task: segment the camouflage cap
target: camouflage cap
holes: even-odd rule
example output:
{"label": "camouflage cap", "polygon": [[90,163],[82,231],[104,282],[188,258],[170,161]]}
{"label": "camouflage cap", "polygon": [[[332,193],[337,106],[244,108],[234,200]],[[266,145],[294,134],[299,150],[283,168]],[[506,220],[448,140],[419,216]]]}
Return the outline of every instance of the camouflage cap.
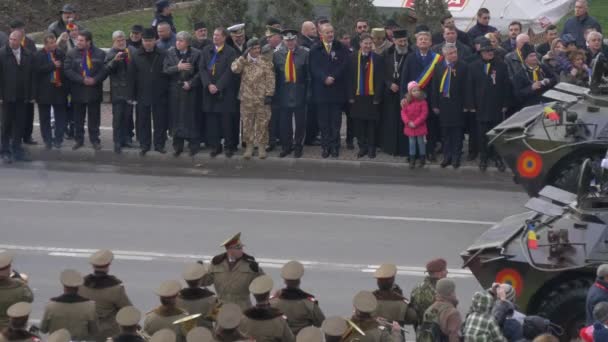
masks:
{"label": "camouflage cap", "polygon": [[163,297],[173,297],[177,296],[177,295],[181,289],[181,285],[178,281],[172,280],[168,281],[166,281],[162,283],[158,289],[155,292],[158,296]]}
{"label": "camouflage cap", "polygon": [[363,313],[370,313],[376,310],[378,304],[376,298],[372,292],[366,291],[361,291],[353,298],[353,304],[356,310]]}
{"label": "camouflage cap", "polygon": [[66,329],[59,329],[50,334],[47,339],[47,342],[70,342],[71,338],[70,332]]}
{"label": "camouflage cap", "polygon": [[337,316],[332,316],[334,317],[329,317],[323,321],[321,329],[322,329],[323,333],[327,335],[332,337],[343,336],[348,329],[348,325],[345,319],[341,317]]}
{"label": "camouflage cap", "polygon": [[150,340],[150,342],[176,342],[176,333],[173,331],[169,329],[162,329],[153,334],[153,335]]}
{"label": "camouflage cap", "polygon": [[183,279],[187,281],[193,281],[201,279],[208,271],[208,267],[207,266],[197,262],[198,263],[192,263],[186,266],[182,274]]}
{"label": "camouflage cap", "polygon": [[212,334],[207,328],[201,327],[196,327],[188,332],[186,339],[187,342],[211,342],[215,341]]}
{"label": "camouflage cap", "polygon": [[114,256],[112,252],[109,250],[98,250],[89,257],[90,264],[96,267],[104,267],[110,265],[113,260]]}
{"label": "camouflage cap", "polygon": [[271,277],[267,275],[261,275],[253,280],[249,286],[249,290],[252,294],[257,295],[268,293],[272,290],[273,286],[273,281]]}
{"label": "camouflage cap", "polygon": [[299,332],[296,337],[296,342],[323,342],[323,335],[320,329],[316,327],[313,326],[309,326],[299,331]]}
{"label": "camouflage cap", "polygon": [[116,316],[116,322],[121,326],[125,327],[134,326],[138,324],[141,318],[141,313],[138,309],[133,306],[128,306],[121,308],[118,312]]}
{"label": "camouflage cap", "polygon": [[5,251],[5,252],[0,253],[0,270],[2,270],[9,267],[11,264],[13,260],[13,254],[9,252]]}
{"label": "camouflage cap", "polygon": [[391,278],[395,277],[397,273],[397,269],[396,265],[392,264],[383,264],[374,272],[374,277],[378,279]]}
{"label": "camouflage cap", "polygon": [[72,287],[74,288],[83,285],[84,281],[83,276],[77,271],[72,269],[68,269],[61,272],[60,277],[60,281],[63,286],[68,287]]}
{"label": "camouflage cap", "polygon": [[300,262],[296,261],[290,261],[283,266],[281,272],[281,277],[286,280],[297,280],[301,279],[304,273],[304,267]]}
{"label": "camouflage cap", "polygon": [[222,305],[219,311],[217,319],[217,325],[223,329],[234,329],[239,326],[242,319],[242,311],[240,307],[236,304],[231,303],[227,303]]}
{"label": "camouflage cap", "polygon": [[31,313],[32,307],[31,303],[25,302],[19,302],[14,304],[9,307],[6,313],[8,317],[13,318],[18,318],[27,317]]}

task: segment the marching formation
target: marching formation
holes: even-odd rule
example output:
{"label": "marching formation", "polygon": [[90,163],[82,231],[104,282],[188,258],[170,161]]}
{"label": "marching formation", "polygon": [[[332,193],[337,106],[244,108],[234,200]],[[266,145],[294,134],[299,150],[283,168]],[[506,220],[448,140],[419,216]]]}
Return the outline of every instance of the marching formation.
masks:
{"label": "marching formation", "polygon": [[547,26],[543,42],[534,47],[518,21],[512,22],[505,41],[490,23],[490,12],[484,8],[479,9],[476,24],[466,33],[457,29],[451,16],[441,19],[442,31],[432,33],[424,23],[417,26],[415,32],[407,32],[391,20],[382,28],[370,28],[367,19],[358,19],[354,25],[355,33],[337,32],[327,18],[303,22],[300,31],[284,27],[275,19],[269,19],[265,37],[248,39],[245,24],[211,28],[198,21],[193,32],[176,32],[169,1],[158,0],[156,16],[150,28],[134,25],[129,35],[117,30],[112,35],[112,47],[106,52],[95,45],[93,35],[77,23],[76,8],[64,5],[59,20],[51,24],[43,39],[43,48],[37,51],[33,41],[25,36],[25,22],[14,20],[11,24],[11,32],[0,52],[0,81],[3,104],[2,127],[2,154],[4,161],[29,160],[21,143],[33,144],[32,133],[35,102],[38,108],[42,139],[47,149],[61,148],[65,137],[75,140],[72,149],[80,149],[85,143],[85,121],[90,144],[96,150],[100,150],[100,115],[104,80],[109,77],[114,151],[118,153],[137,142],[142,157],[152,150],[164,154],[170,138],[175,157],[187,150],[193,156],[206,146],[212,158],[222,153],[231,158],[243,146],[243,158],[266,158],[268,152],[281,147],[280,157],[302,157],[304,145],[320,145],[322,158],[340,157],[342,118],[346,114],[346,147],[353,150],[358,143],[358,158],[375,158],[378,150],[393,156],[408,156],[411,168],[420,167],[442,155],[441,166],[458,168],[462,161],[464,138],[468,138],[468,160],[479,160],[479,168],[485,171],[492,161],[500,171],[505,169],[504,163],[487,145],[485,132],[522,107],[545,102],[542,95],[560,80],[583,86],[588,84],[591,62],[599,53],[606,52],[599,23],[587,13],[587,1],[576,1],[575,17],[569,19],[561,35],[553,25]]}

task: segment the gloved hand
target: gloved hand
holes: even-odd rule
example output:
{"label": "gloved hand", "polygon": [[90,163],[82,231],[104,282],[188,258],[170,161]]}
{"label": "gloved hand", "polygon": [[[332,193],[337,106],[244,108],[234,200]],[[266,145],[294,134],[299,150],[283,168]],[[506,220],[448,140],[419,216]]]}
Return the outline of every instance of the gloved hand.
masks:
{"label": "gloved hand", "polygon": [[270,105],[272,102],[272,96],[266,96],[264,99],[264,104],[266,105]]}

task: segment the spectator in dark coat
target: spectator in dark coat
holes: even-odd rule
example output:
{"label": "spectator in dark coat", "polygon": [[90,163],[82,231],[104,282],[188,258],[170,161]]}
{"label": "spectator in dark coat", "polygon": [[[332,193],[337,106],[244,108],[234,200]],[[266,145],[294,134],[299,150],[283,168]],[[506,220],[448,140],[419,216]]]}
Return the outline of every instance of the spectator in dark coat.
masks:
{"label": "spectator in dark coat", "polygon": [[155,30],[160,23],[165,22],[169,24],[172,31],[174,35],[176,32],[176,28],[174,24],[172,13],[172,8],[169,0],[157,0],[155,4],[156,8],[155,16],[151,24],[152,29],[153,27]]}
{"label": "spectator in dark coat", "polygon": [[557,77],[547,67],[540,64],[536,53],[530,44],[526,44],[521,48],[521,53],[524,58],[524,68],[513,78],[514,92],[515,96],[520,99],[521,107],[536,105],[546,102],[542,96],[544,92],[550,89],[557,84]]}
{"label": "spectator in dark coat", "polygon": [[192,41],[192,47],[197,49],[201,51],[206,46],[212,44],[211,40],[208,37],[208,31],[207,27],[205,23],[201,21],[194,23],[194,33]]}
{"label": "spectator in dark coat", "polygon": [[432,48],[434,52],[441,54],[442,52],[442,48],[447,44],[455,44],[457,48],[458,52],[458,56],[459,60],[464,61],[469,58],[472,53],[470,46],[464,44],[457,39],[457,29],[447,26],[443,28],[443,42],[436,45]]}
{"label": "spectator in dark coat", "polygon": [[604,264],[599,266],[596,272],[597,277],[595,282],[590,288],[587,294],[586,305],[586,324],[589,325],[594,323],[594,319],[593,312],[594,308],[598,303],[603,302],[608,302],[608,264]]}
{"label": "spectator in dark coat", "polygon": [[[57,48],[57,40],[54,34],[48,32],[44,39],[44,47],[34,55],[34,97],[38,105],[40,129],[43,140],[47,149],[49,149],[53,146],[59,149],[63,141],[66,116],[67,94],[67,81],[64,74],[64,67],[65,53]],[[51,126],[51,107],[53,110],[55,122],[53,133]]]}
{"label": "spectator in dark coat", "polygon": [[599,53],[603,53],[608,58],[608,48],[603,43],[603,36],[600,32],[591,31],[587,36],[586,62],[586,64],[590,67],[593,60]]}
{"label": "spectator in dark coat", "polygon": [[76,19],[76,11],[75,7],[70,4],[65,4],[60,12],[60,19],[50,24],[47,30],[52,33],[58,38],[64,33],[70,31],[70,26]]}
{"label": "spectator in dark coat", "polygon": [[507,53],[513,51],[516,47],[516,39],[518,35],[522,33],[522,26],[521,22],[517,21],[514,21],[509,24],[508,30],[509,30],[508,34],[508,38],[501,44],[502,47]]}
{"label": "spectator in dark coat", "polygon": [[142,44],[142,40],[143,26],[138,24],[134,24],[136,25],[133,25],[130,32],[129,37],[127,40],[127,45],[133,47],[137,49],[141,48]]}
{"label": "spectator in dark coat", "polygon": [[558,30],[556,25],[550,25],[545,29],[544,36],[544,43],[539,44],[536,48],[537,53],[542,57],[546,55],[550,50],[551,52],[551,46],[554,39],[558,38]]}
{"label": "spectator in dark coat", "polygon": [[516,39],[516,45],[514,50],[506,55],[504,60],[506,64],[508,71],[510,80],[513,80],[514,76],[520,72],[524,67],[524,62],[525,56],[523,56],[521,50],[524,45],[529,43],[530,39],[527,34],[519,34]]}
{"label": "spectator in dark coat", "polygon": [[574,37],[578,48],[585,48],[584,30],[590,27],[594,28],[601,33],[602,31],[601,27],[596,19],[588,15],[588,2],[585,0],[577,0],[575,3],[574,17],[568,19],[565,24],[561,35],[570,34]]}
{"label": "spectator in dark coat", "polygon": [[349,52],[340,42],[334,39],[334,27],[330,24],[324,24],[321,29],[321,42],[310,51],[310,61],[312,94],[316,109],[321,135],[322,155],[323,159],[331,156],[335,158],[339,157],[341,120],[341,108],[347,101],[347,82],[348,58]]}
{"label": "spectator in dark coat", "polygon": [[301,31],[298,42],[299,46],[306,48],[309,50],[319,41],[319,38],[315,24],[311,21],[302,22]]}
{"label": "spectator in dark coat", "polygon": [[442,29],[440,32],[436,32],[432,37],[432,41],[433,45],[437,45],[442,43],[445,41],[444,34],[444,28],[449,27],[455,29],[457,33],[457,40],[461,43],[471,48],[473,47],[472,41],[467,33],[458,29],[455,25],[455,21],[451,13],[449,13],[440,20]]}
{"label": "spectator in dark coat", "polygon": [[489,25],[490,19],[490,11],[486,8],[480,8],[477,13],[477,22],[474,26],[469,29],[468,34],[471,40],[474,41],[474,39],[480,36],[484,36],[486,34],[490,32],[495,32],[498,30],[494,27]]}
{"label": "spectator in dark coat", "polygon": [[67,55],[65,63],[65,73],[70,82],[70,86],[74,110],[75,132],[75,143],[73,147],[74,150],[78,149],[84,145],[84,131],[85,119],[88,112],[88,118],[87,122],[90,142],[95,150],[101,150],[100,137],[100,125],[101,103],[103,99],[103,82],[107,75],[104,64],[106,54],[100,49],[94,46],[92,34],[86,31],[79,32],[77,43],[77,49],[70,51]]}
{"label": "spectator in dark coat", "polygon": [[595,319],[595,322],[593,326],[593,341],[608,341],[608,326],[607,328],[608,320],[608,302],[601,302],[596,304],[593,310],[593,314]]}
{"label": "spectator in dark coat", "polygon": [[157,47],[162,49],[167,50],[175,46],[175,33],[171,29],[170,23],[166,22],[160,22],[157,26],[156,30],[158,36]]}

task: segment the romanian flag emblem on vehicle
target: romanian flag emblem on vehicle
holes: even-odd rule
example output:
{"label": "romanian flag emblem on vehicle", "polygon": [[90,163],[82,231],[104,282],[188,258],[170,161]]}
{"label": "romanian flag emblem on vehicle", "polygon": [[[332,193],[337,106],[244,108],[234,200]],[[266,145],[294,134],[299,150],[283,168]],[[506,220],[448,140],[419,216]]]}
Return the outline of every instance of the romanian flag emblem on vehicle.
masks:
{"label": "romanian flag emblem on vehicle", "polygon": [[534,249],[534,250],[538,249],[538,241],[534,223],[527,223],[528,234],[527,235],[527,244],[529,249]]}

